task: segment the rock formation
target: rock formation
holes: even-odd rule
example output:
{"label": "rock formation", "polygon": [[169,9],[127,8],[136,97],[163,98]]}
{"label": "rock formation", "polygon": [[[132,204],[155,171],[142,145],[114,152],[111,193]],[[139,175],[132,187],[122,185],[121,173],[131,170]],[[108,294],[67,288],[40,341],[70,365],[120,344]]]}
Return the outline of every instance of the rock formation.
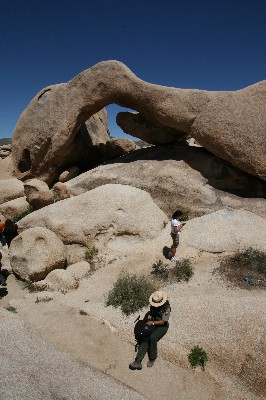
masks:
{"label": "rock formation", "polygon": [[[162,228],[163,222],[166,218],[165,214],[156,206],[148,193],[126,185],[112,185],[108,184],[82,194],[53,204],[35,212],[27,216],[17,223],[21,231],[35,227],[46,227],[51,230],[66,244],[80,244],[91,248],[95,243],[106,246],[110,248],[117,245],[117,243],[131,246],[144,240],[149,240],[155,237]],[[92,211],[94,218],[88,217]]]}
{"label": "rock formation", "polygon": [[13,138],[13,155],[17,176],[21,179],[36,177],[49,182],[59,175],[66,159],[71,157],[74,142],[81,126],[93,115],[112,102],[136,110],[147,120],[177,130],[177,140],[181,133],[189,134],[210,151],[241,169],[266,181],[265,146],[266,116],[266,80],[235,92],[213,92],[191,89],[179,89],[150,84],[139,79],[122,63],[115,61],[102,62],[79,74],[67,83],[47,87],[37,94],[22,114],[16,127]]}
{"label": "rock formation", "polygon": [[0,204],[2,204],[8,201],[24,196],[24,188],[23,183],[19,180],[15,178],[11,179],[0,180]]}
{"label": "rock formation", "polygon": [[114,183],[130,185],[147,191],[158,206],[170,217],[174,209],[180,208],[191,217],[210,213],[225,207],[236,209],[243,208],[266,218],[266,200],[262,198],[266,196],[266,183],[241,171],[210,153],[203,148],[190,146],[178,143],[169,145],[149,147],[127,155],[122,158],[99,166],[84,173],[65,183],[73,196],[77,195],[104,184],[109,183]]}
{"label": "rock formation", "polygon": [[187,254],[191,254],[192,249],[196,249],[201,251],[215,253],[240,252],[250,247],[266,252],[266,245],[265,238],[261,233],[266,231],[266,220],[246,210],[232,210],[224,209],[192,220],[188,222],[190,229],[183,228],[182,233],[182,246],[186,246],[190,249]]}
{"label": "rock formation", "polygon": [[46,206],[53,203],[54,199],[53,192],[49,190],[49,189],[48,185],[44,182],[40,180],[36,179],[30,179],[24,183],[24,190],[26,197],[26,199],[31,206],[35,209],[38,209]]}
{"label": "rock formation", "polygon": [[29,229],[19,234],[12,242],[10,248],[10,261],[13,272],[21,279],[30,282],[44,279],[48,273],[54,269],[60,268],[64,268],[65,264],[65,250],[62,241],[51,231],[43,227],[34,227],[36,228]]}

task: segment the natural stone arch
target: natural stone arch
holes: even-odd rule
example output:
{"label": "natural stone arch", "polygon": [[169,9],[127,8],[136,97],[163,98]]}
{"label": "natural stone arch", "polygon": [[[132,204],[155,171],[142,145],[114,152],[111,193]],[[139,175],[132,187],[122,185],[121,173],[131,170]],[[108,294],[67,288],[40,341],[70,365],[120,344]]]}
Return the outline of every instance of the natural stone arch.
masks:
{"label": "natural stone arch", "polygon": [[[49,182],[62,163],[62,158],[69,155],[69,145],[74,139],[79,127],[83,123],[91,116],[106,106],[112,103],[138,111],[145,118],[149,121],[157,123],[177,131],[177,135],[189,133],[201,144],[216,155],[228,161],[247,172],[266,179],[265,154],[265,103],[266,81],[235,92],[210,92],[202,90],[188,89],[178,89],[151,84],[143,81],[136,76],[123,64],[117,61],[102,62],[79,74],[67,83],[52,86],[44,89],[36,95],[21,116],[15,130],[13,140],[13,155],[17,176],[21,179],[36,176]],[[30,170],[23,171],[18,168],[27,142],[31,164]],[[220,131],[224,121],[225,127],[224,131]],[[249,156],[252,148],[254,157]],[[251,106],[247,107],[250,99]],[[248,138],[249,143],[245,143]]]}

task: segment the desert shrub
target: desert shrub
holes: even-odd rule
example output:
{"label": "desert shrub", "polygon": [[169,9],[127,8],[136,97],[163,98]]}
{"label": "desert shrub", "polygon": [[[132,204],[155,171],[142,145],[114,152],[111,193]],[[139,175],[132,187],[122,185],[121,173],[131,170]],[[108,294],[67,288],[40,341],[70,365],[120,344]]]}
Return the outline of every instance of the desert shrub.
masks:
{"label": "desert shrub", "polygon": [[13,313],[17,313],[17,309],[14,307],[10,305],[9,305],[5,307],[4,308],[8,311],[9,311]]}
{"label": "desert shrub", "polygon": [[153,284],[149,280],[146,276],[142,275],[139,276],[135,275],[131,275],[126,272],[122,272],[115,283],[113,289],[108,293],[106,303],[107,306],[112,306],[116,308],[121,306],[121,310],[124,314],[128,315],[134,313],[150,303],[148,301],[151,294],[155,289]]}
{"label": "desert shrub", "polygon": [[168,267],[160,260],[159,260],[152,265],[152,269],[151,274],[153,274],[157,277],[162,279],[166,279],[169,277],[170,271]]}
{"label": "desert shrub", "polygon": [[182,259],[176,262],[176,276],[178,281],[183,281],[181,280],[188,281],[192,277],[194,273],[193,268],[189,259],[185,258],[186,259]]}
{"label": "desert shrub", "polygon": [[163,223],[163,229],[165,229],[167,227],[168,223],[169,222],[164,220]]}
{"label": "desert shrub", "polygon": [[178,218],[180,222],[184,222],[189,220],[189,219],[188,215],[185,214],[183,215]]}
{"label": "desert shrub", "polygon": [[250,247],[242,253],[241,252],[236,260],[235,258],[235,262],[244,266],[249,267],[252,271],[256,271],[260,273],[262,273],[266,275],[266,253],[257,249],[254,249]]}
{"label": "desert shrub", "polygon": [[29,206],[26,211],[19,213],[21,214],[14,215],[12,219],[15,224],[17,222],[26,216],[36,210],[31,206]]}
{"label": "desert shrub", "polygon": [[17,278],[17,283],[18,283],[22,290],[26,290],[31,293],[37,292],[38,290],[32,283],[23,281],[18,279]]}
{"label": "desert shrub", "polygon": [[195,367],[200,366],[204,371],[206,363],[208,361],[208,357],[206,352],[202,348],[197,345],[193,347],[188,355],[188,359],[192,368],[197,368]]}
{"label": "desert shrub", "polygon": [[242,252],[237,252],[230,256],[223,259],[217,271],[218,272],[223,275],[231,282],[241,287],[264,286],[266,286],[266,253],[260,250],[251,247]]}
{"label": "desert shrub", "polygon": [[93,247],[89,249],[86,251],[85,252],[85,257],[86,261],[91,262],[95,259],[94,258],[98,255],[98,250],[94,245]]}

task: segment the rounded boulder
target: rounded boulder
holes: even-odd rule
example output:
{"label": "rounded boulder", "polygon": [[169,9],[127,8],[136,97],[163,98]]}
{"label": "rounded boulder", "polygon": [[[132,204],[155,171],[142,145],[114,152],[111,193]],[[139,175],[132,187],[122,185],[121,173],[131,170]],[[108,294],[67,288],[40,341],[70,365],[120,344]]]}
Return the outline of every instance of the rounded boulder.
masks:
{"label": "rounded boulder", "polygon": [[10,261],[13,272],[21,279],[28,282],[37,281],[44,279],[48,273],[55,269],[62,269],[65,265],[65,250],[63,242],[59,239],[55,233],[46,228],[40,227],[28,229],[17,236],[12,242],[10,248]]}

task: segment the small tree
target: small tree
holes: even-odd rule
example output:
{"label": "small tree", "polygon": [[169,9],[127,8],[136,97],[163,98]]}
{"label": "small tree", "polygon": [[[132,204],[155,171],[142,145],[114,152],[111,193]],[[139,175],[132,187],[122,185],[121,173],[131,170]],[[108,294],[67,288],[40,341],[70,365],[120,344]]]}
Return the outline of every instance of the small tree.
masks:
{"label": "small tree", "polygon": [[208,359],[207,353],[202,348],[197,345],[192,348],[190,353],[188,355],[188,359],[192,368],[197,368],[195,367],[199,366],[203,369],[201,370],[205,370],[205,366]]}

